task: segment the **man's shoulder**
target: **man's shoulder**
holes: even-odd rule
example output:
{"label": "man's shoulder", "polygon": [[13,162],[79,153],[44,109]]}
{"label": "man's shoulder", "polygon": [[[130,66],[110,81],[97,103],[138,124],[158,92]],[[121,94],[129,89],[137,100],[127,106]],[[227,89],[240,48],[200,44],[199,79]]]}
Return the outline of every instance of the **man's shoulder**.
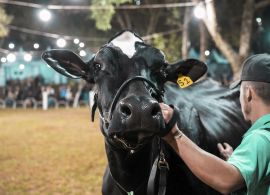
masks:
{"label": "man's shoulder", "polygon": [[250,133],[247,137],[247,138],[252,140],[254,141],[258,140],[256,141],[262,141],[266,143],[266,144],[270,144],[270,127],[264,126],[261,127],[257,129],[256,129]]}

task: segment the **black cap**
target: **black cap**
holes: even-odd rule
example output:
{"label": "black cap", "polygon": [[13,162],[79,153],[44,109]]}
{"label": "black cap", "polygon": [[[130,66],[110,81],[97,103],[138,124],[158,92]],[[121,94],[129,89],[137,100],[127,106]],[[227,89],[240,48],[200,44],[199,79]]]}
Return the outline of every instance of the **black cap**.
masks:
{"label": "black cap", "polygon": [[242,81],[253,81],[270,83],[270,55],[268,54],[256,54],[258,55],[253,55],[244,61],[240,79],[232,83],[230,87],[232,89],[238,87]]}

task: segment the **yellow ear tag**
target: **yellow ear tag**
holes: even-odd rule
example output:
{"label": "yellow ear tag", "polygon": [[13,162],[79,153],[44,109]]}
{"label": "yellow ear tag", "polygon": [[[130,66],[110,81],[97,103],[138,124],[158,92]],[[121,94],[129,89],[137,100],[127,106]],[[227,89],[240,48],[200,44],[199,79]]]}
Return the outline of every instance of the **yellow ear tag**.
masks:
{"label": "yellow ear tag", "polygon": [[178,84],[180,88],[185,88],[193,84],[193,82],[189,76],[185,76],[181,74],[179,74],[177,81]]}

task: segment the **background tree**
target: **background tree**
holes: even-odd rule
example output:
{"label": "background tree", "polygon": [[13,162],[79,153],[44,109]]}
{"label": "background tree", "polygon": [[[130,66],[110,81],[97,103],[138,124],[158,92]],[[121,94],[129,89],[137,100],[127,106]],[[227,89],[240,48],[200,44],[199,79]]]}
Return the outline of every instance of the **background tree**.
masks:
{"label": "background tree", "polygon": [[231,44],[226,40],[224,38],[220,32],[221,27],[218,22],[217,19],[214,3],[214,1],[209,1],[211,2],[206,3],[206,9],[207,17],[204,18],[204,22],[210,34],[217,46],[230,63],[234,74],[237,75],[241,67],[241,63],[249,54],[250,48],[250,44],[252,29],[253,20],[254,12],[254,0],[246,0],[243,11],[242,18],[239,41],[238,52],[234,50]]}
{"label": "background tree", "polygon": [[7,36],[9,32],[9,30],[7,26],[7,25],[11,23],[12,19],[12,17],[6,14],[5,10],[1,7],[0,8],[0,38]]}
{"label": "background tree", "polygon": [[[255,19],[254,15],[255,11],[269,5],[269,0],[261,1],[249,0],[232,1],[228,1],[225,3],[221,1],[216,1],[208,1],[201,6],[205,6],[207,16],[203,18],[204,23],[216,46],[227,59],[230,63],[235,77],[237,77],[243,61],[245,59],[250,55],[251,43],[252,39],[251,38],[254,27],[253,23]],[[226,20],[233,24],[237,20],[236,25],[230,24],[235,28],[225,28],[222,25],[222,21]],[[195,2],[201,2],[196,0],[192,0]],[[227,14],[221,14],[225,12],[226,10]],[[217,17],[216,13],[220,13]],[[241,15],[238,13],[242,13]]]}
{"label": "background tree", "polygon": [[[102,30],[107,30],[111,29],[111,20],[115,13],[115,6],[119,6],[121,4],[126,3],[130,3],[133,1],[129,0],[92,0],[92,4],[94,9],[91,9],[90,12],[91,18],[95,20],[97,29]],[[108,8],[106,9],[99,9],[97,8],[102,6],[106,6]],[[122,25],[123,25],[121,21],[120,23]]]}

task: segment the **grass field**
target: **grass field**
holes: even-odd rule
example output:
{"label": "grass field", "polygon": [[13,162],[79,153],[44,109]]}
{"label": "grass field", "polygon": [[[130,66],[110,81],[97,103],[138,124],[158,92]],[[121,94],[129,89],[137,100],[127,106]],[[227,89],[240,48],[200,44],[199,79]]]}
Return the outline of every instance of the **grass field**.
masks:
{"label": "grass field", "polygon": [[101,187],[103,171],[107,162],[104,149],[103,138],[99,129],[98,120],[94,123],[90,123],[89,111],[87,108],[73,109],[66,109],[53,109],[46,111],[39,110],[23,109],[0,109],[0,195],[23,195],[34,194],[39,195],[48,194],[60,194],[97,195],[101,194]]}

